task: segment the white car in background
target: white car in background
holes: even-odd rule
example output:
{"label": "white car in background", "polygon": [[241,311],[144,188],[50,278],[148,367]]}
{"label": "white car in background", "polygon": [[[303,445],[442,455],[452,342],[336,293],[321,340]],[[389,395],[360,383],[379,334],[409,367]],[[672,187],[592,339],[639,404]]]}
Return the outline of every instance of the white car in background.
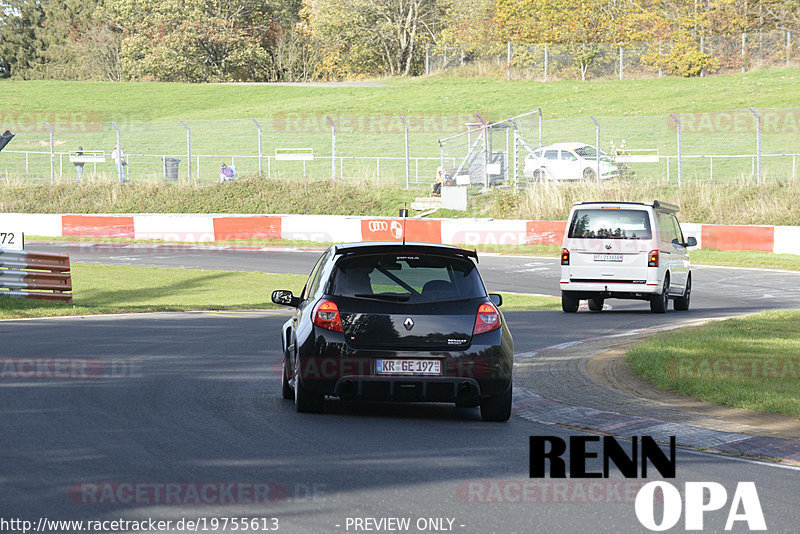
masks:
{"label": "white car in background", "polygon": [[[598,165],[596,147],[578,142],[557,143],[537,148],[526,158],[523,171],[526,178],[537,180],[567,181],[590,180],[596,180]],[[619,174],[619,169],[612,161],[608,154],[600,150],[599,164],[600,179],[616,178]]]}

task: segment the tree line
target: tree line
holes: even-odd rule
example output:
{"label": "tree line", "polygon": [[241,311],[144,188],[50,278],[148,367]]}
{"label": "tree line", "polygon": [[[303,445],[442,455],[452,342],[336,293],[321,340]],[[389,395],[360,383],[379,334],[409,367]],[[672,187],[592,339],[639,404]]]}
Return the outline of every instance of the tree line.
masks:
{"label": "tree line", "polygon": [[336,80],[391,75],[417,75],[423,72],[426,45],[459,46],[473,52],[500,42],[568,44],[584,72],[599,44],[640,42],[669,43],[668,51],[651,49],[648,62],[675,74],[696,75],[703,68],[713,67],[713,61],[698,48],[699,35],[738,35],[744,32],[800,29],[800,0],[530,0],[0,0],[0,77],[26,79],[105,80],[146,80],[187,82]]}

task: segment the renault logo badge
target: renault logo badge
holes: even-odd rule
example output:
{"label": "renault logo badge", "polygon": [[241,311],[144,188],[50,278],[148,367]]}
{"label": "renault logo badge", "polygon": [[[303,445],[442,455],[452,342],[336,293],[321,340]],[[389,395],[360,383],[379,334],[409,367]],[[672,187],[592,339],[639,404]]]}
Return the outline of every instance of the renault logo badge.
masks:
{"label": "renault logo badge", "polygon": [[414,322],[409,316],[404,322],[403,324],[406,329],[406,330],[410,331],[413,327],[414,326]]}

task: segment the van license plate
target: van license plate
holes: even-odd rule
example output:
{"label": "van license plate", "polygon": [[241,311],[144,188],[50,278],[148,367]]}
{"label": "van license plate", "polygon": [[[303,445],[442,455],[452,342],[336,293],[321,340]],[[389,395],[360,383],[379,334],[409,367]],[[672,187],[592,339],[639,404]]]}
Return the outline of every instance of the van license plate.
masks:
{"label": "van license plate", "polygon": [[594,261],[615,262],[622,262],[623,260],[622,254],[594,254]]}
{"label": "van license plate", "polygon": [[442,374],[440,360],[424,360],[402,359],[378,359],[376,362],[376,374],[383,374],[410,375],[432,375],[434,376]]}

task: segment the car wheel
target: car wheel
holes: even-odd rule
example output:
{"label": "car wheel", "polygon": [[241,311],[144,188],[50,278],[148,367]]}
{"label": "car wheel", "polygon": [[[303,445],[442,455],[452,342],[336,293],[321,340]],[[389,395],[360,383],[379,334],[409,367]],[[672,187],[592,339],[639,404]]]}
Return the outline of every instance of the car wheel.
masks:
{"label": "car wheel", "polygon": [[595,170],[591,168],[585,168],[583,172],[583,179],[586,180],[596,180],[597,175]]}
{"label": "car wheel", "polygon": [[288,371],[287,360],[288,359],[284,358],[282,370],[282,398],[286,400],[294,399],[294,391],[290,384],[288,376]]}
{"label": "car wheel", "polygon": [[593,298],[588,300],[588,306],[589,310],[594,311],[602,311],[604,303],[604,298]]}
{"label": "car wheel", "polygon": [[669,287],[669,277],[665,277],[662,293],[658,295],[652,295],[650,299],[650,304],[651,312],[656,313],[665,313],[668,309],[669,299],[668,295]]}
{"label": "car wheel", "polygon": [[532,176],[533,180],[539,182],[544,180],[545,176],[542,170],[541,169],[537,169],[533,171],[533,175]]}
{"label": "car wheel", "polygon": [[691,287],[691,275],[687,279],[686,287],[683,296],[674,300],[674,309],[680,311],[687,311],[690,305]]}
{"label": "car wheel", "polygon": [[480,410],[482,421],[500,422],[504,422],[509,420],[511,414],[512,400],[512,387],[510,384],[508,390],[502,394],[481,399],[480,404]]}
{"label": "car wheel", "polygon": [[300,361],[298,357],[294,375],[294,392],[295,408],[298,413],[322,413],[324,405],[324,395],[315,393],[306,389],[302,384],[299,378],[299,369]]}
{"label": "car wheel", "polygon": [[580,300],[575,296],[571,293],[562,291],[562,310],[567,313],[574,313],[578,311],[579,305]]}

